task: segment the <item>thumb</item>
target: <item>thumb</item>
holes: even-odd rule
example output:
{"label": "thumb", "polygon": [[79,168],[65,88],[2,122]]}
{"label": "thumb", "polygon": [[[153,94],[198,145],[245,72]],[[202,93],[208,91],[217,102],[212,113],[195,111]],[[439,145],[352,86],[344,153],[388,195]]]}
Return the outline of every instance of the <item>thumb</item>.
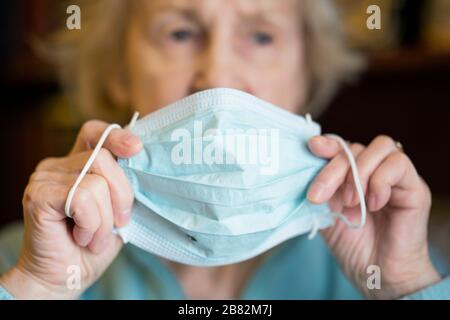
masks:
{"label": "thumb", "polygon": [[323,135],[319,135],[311,138],[308,142],[308,146],[311,152],[315,155],[322,158],[326,159],[330,159],[336,156],[342,149],[336,139],[330,138]]}
{"label": "thumb", "polygon": [[[111,152],[115,156],[123,158],[128,158],[138,153],[142,149],[143,145],[139,138],[126,129],[113,129],[105,141],[103,147]],[[75,143],[70,153],[76,153],[89,150],[95,147],[104,131],[109,125],[108,123],[97,120],[92,120],[85,123],[82,127],[78,135]]]}

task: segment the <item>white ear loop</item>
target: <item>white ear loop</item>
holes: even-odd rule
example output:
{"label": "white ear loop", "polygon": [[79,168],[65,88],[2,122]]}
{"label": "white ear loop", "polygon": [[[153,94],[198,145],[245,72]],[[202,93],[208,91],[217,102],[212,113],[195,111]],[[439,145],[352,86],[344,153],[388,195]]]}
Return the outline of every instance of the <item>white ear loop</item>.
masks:
{"label": "white ear loop", "polygon": [[[337,135],[333,134],[327,134],[327,136],[336,139],[341,146],[347,157],[349,161],[352,172],[354,182],[360,204],[360,220],[359,224],[355,224],[351,223],[347,217],[341,213],[332,213],[332,216],[336,217],[342,220],[348,227],[357,229],[361,228],[365,225],[367,212],[364,194],[361,182],[359,176],[356,163],[353,155],[346,142],[342,138]],[[310,234],[308,235],[308,239],[314,238],[318,231],[320,227],[320,221],[323,216],[319,217],[314,216],[314,222],[313,227]]]}
{"label": "white ear loop", "polygon": [[335,213],[348,226],[352,228],[357,228],[357,229],[361,228],[365,225],[366,219],[366,210],[367,212],[365,198],[357,167],[355,159],[350,149],[345,141],[340,137],[336,135],[332,134],[328,134],[327,136],[334,138],[339,142],[348,158],[351,168],[354,182],[360,204],[360,214],[361,218],[359,224],[352,224],[345,215],[343,215],[340,213]]}
{"label": "white ear loop", "polygon": [[[111,124],[105,129],[91,155],[86,163],[83,168],[69,192],[67,198],[65,205],[65,213],[67,217],[72,218],[72,215],[70,211],[71,203],[73,199],[75,193],[78,187],[82,180],[88,172],[93,163],[98,155],[104,143],[109,135],[113,129],[121,129],[121,126],[117,124]],[[129,127],[132,128],[139,117],[139,113],[135,112],[129,124]]]}

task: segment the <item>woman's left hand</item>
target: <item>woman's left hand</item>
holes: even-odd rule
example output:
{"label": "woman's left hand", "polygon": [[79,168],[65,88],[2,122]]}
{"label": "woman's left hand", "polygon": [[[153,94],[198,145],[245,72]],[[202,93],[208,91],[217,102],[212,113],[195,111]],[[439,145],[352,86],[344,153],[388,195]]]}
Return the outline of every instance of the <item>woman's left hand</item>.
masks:
{"label": "woman's left hand", "polygon": [[[399,149],[392,138],[385,136],[379,136],[366,147],[360,144],[350,144],[350,148],[354,154],[368,209],[366,224],[360,229],[351,229],[337,218],[335,225],[322,231],[323,236],[347,275],[360,290],[369,298],[395,299],[414,292],[439,281],[440,277],[429,258],[427,237],[427,229],[431,200],[429,188],[419,175],[408,156]],[[315,136],[309,142],[309,147],[314,155],[331,160],[314,179],[308,192],[308,199],[314,203],[328,202],[333,212],[340,212],[347,216],[352,223],[359,224],[360,214],[359,201],[356,191],[348,159],[335,139],[325,136]],[[372,265],[378,266],[380,271],[381,289],[368,289],[367,280],[372,273],[368,268]]]}

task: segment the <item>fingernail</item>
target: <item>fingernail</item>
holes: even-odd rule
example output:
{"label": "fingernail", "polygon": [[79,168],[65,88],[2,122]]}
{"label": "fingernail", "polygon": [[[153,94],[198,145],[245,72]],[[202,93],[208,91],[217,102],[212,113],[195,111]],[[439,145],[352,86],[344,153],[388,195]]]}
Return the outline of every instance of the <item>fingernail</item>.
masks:
{"label": "fingernail", "polygon": [[344,205],[348,206],[350,205],[353,198],[353,188],[352,184],[348,183],[346,183],[344,189]]}
{"label": "fingernail", "polygon": [[311,139],[311,141],[312,143],[318,145],[325,145],[327,142],[326,138],[325,138],[322,136],[316,136]]}
{"label": "fingernail", "polygon": [[326,191],[326,187],[324,183],[320,182],[315,182],[317,183],[314,183],[308,193],[308,199],[313,202],[317,202],[316,203],[320,202],[324,195]]}
{"label": "fingernail", "polygon": [[136,145],[141,142],[140,141],[139,138],[134,135],[130,133],[126,133],[122,139],[123,144],[127,146],[127,147],[131,147]]}

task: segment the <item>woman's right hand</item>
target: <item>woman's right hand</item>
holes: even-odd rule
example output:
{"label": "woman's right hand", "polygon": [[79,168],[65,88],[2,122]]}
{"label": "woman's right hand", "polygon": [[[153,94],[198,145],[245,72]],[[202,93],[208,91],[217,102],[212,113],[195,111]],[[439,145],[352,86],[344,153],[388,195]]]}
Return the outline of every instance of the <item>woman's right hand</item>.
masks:
{"label": "woman's right hand", "polygon": [[[141,140],[124,129],[113,129],[87,175],[84,178],[75,193],[71,206],[72,220],[67,219],[64,210],[65,203],[70,190],[108,124],[100,121],[89,121],[83,126],[71,151],[66,157],[44,159],[37,167],[31,177],[24,193],[23,204],[25,230],[21,253],[17,265],[0,278],[0,284],[17,299],[76,298],[87,288],[102,275],[121,249],[122,243],[119,237],[112,232],[114,226],[120,227],[125,225],[130,217],[133,200],[133,191],[124,173],[117,163],[114,157],[128,158],[138,153],[142,148]],[[79,273],[80,289],[75,289],[68,285],[68,278]]]}

